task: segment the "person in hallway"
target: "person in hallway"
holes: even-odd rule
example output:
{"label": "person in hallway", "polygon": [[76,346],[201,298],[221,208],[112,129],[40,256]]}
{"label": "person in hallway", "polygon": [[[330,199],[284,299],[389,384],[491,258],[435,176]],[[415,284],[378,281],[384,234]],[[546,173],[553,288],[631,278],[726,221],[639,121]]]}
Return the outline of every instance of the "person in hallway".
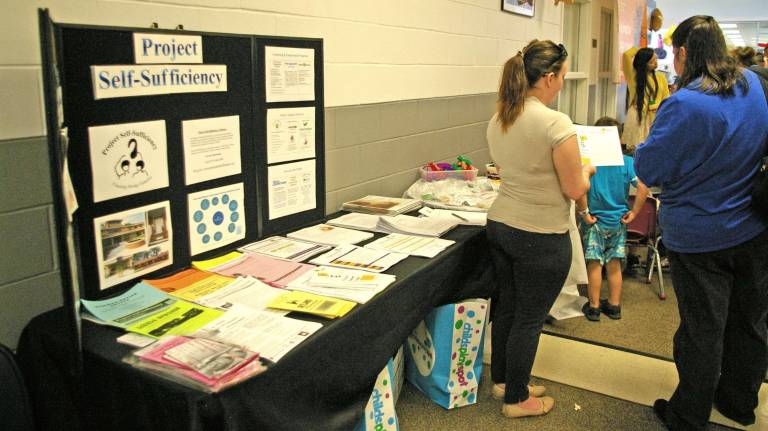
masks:
{"label": "person in hallway", "polygon": [[505,400],[501,412],[508,417],[543,415],[551,410],[555,400],[543,395],[544,387],[528,386],[532,366],[544,321],[568,274],[571,257],[571,246],[568,232],[571,201],[580,197],[589,189],[589,175],[595,171],[591,166],[582,166],[574,127],[568,116],[548,108],[561,90],[568,68],[566,47],[547,41],[533,40],[520,52],[505,63],[498,92],[497,109],[488,126],[487,137],[491,158],[498,167],[502,183],[498,196],[488,213],[487,233],[498,284],[498,299],[495,304],[492,345],[492,375],[494,396]]}
{"label": "person in hallway", "polygon": [[624,127],[623,140],[629,152],[633,152],[637,146],[645,140],[656,115],[657,110],[662,102],[670,95],[668,84],[664,74],[657,71],[657,56],[651,48],[640,48],[633,58],[634,80],[627,84],[633,86],[634,91],[629,105]]}
{"label": "person in hallway", "polygon": [[758,77],[750,71],[739,67],[727,53],[724,37],[717,22],[710,16],[693,16],[682,22],[672,35],[675,71],[680,75],[679,88],[661,107],[648,139],[635,152],[635,168],[638,178],[649,186],[662,186],[660,221],[669,255],[672,280],[677,297],[680,323],[673,340],[673,351],[680,382],[669,400],[660,399],[653,405],[657,416],[672,430],[704,430],[713,404],[723,415],[744,425],[754,423],[759,389],[768,368],[768,222],[760,218],[751,205],[751,186],[761,158],[768,149],[768,108]]}
{"label": "person in hallway", "polygon": [[[588,193],[577,201],[577,212],[581,218],[585,256],[587,262],[588,284],[588,302],[584,304],[582,311],[587,320],[596,322],[600,320],[601,312],[610,318],[616,320],[621,319],[622,261],[626,259],[625,244],[628,223],[632,222],[643,206],[648,195],[648,189],[635,175],[632,157],[624,155],[624,166],[600,166],[591,180],[591,187]],[[601,300],[602,270],[605,265],[609,290],[608,298]],[[620,126],[614,118],[603,117],[596,122],[595,126]],[[628,205],[628,201],[630,185],[637,187],[636,198],[631,210]]]}

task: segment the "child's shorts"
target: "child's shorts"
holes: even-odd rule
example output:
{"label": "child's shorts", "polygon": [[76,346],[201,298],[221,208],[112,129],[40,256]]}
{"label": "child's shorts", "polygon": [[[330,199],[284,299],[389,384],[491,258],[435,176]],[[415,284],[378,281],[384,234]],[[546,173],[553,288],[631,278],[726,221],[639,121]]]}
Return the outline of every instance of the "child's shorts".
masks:
{"label": "child's shorts", "polygon": [[598,260],[603,265],[612,259],[625,259],[626,225],[622,224],[616,228],[613,229],[601,227],[597,223],[590,225],[586,224],[582,224],[583,232],[583,238],[585,257],[586,260]]}

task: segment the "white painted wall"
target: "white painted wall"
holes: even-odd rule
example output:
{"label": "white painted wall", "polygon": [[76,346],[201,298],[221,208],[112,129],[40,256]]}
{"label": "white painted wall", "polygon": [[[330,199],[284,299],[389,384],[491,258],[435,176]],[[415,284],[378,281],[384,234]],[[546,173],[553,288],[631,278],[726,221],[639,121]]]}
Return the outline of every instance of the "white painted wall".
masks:
{"label": "white painted wall", "polygon": [[0,139],[44,135],[44,127],[37,17],[37,8],[47,7],[56,22],[116,26],[147,27],[154,21],[162,28],[172,28],[181,23],[187,30],[286,36],[323,38],[325,46],[325,102],[328,107],[413,99],[495,92],[502,63],[532,38],[559,40],[562,6],[554,6],[553,0],[538,0],[535,17],[531,18],[501,12],[499,0],[133,0],[4,0],[0,22]]}

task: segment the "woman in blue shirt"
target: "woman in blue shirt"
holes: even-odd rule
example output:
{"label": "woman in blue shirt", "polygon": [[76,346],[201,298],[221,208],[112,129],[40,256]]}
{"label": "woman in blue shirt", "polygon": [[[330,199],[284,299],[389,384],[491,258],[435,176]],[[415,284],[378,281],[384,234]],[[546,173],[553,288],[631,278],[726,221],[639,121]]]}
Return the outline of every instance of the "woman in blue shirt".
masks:
{"label": "woman in blue shirt", "polygon": [[727,53],[723,35],[716,21],[710,16],[694,16],[681,23],[672,36],[675,68],[679,76],[679,90],[661,105],[647,140],[637,148],[635,166],[637,177],[647,185],[662,187],[660,221],[669,256],[681,323],[674,337],[674,357],[680,381],[670,400],[657,400],[653,409],[670,430],[700,430],[705,428],[713,405],[724,415],[744,425],[754,423],[758,390],[768,367],[768,333],[766,318],[768,311],[768,225],[751,207],[751,183],[768,143],[768,108],[758,77],[750,71],[739,67]]}

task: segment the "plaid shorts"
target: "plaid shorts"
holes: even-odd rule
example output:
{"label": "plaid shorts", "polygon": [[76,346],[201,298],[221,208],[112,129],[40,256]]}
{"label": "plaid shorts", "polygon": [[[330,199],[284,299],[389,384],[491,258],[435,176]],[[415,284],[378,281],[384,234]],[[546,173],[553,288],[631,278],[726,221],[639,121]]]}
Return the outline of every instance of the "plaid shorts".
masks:
{"label": "plaid shorts", "polygon": [[603,265],[612,259],[626,259],[625,245],[627,226],[621,223],[617,228],[610,229],[598,226],[597,223],[590,225],[582,223],[583,240],[585,256],[585,260],[598,260]]}

